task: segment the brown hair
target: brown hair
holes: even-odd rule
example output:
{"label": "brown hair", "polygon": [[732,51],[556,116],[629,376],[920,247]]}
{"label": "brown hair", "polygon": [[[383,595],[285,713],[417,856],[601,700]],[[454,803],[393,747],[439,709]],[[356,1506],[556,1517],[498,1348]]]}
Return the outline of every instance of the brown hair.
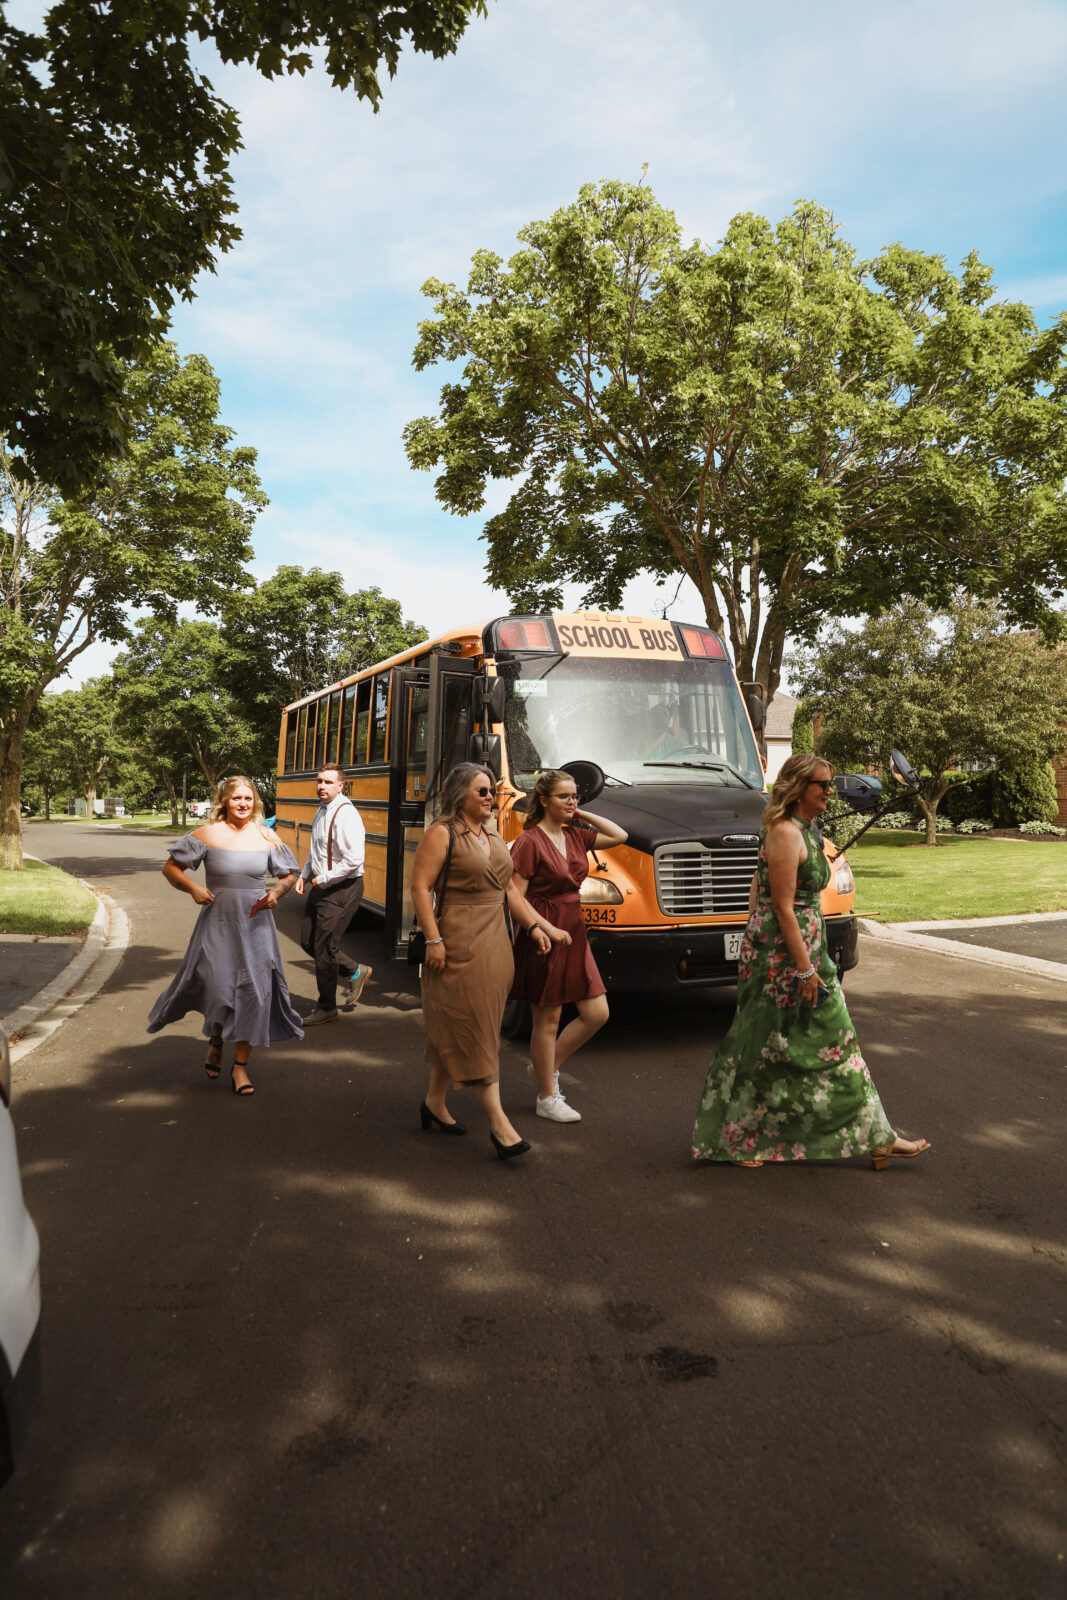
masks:
{"label": "brown hair", "polygon": [[265,817],[262,799],[255,784],[245,776],[234,775],[220,781],[208,819],[209,824],[225,819],[227,804],[237,787],[244,785],[251,789],[254,801],[251,821],[261,830],[265,824]]}
{"label": "brown hair", "polygon": [[791,817],[808,784],[815,776],[818,768],[825,767],[830,778],[836,773],[833,765],[820,756],[810,753],[794,753],[787,758],[774,781],[770,799],[764,811],[762,821],[763,827],[769,829],[773,824]]}
{"label": "brown hair", "polygon": [[496,784],[492,774],[485,768],[473,762],[461,762],[451,769],[444,781],[437,801],[433,823],[445,823],[450,826],[460,819],[464,802],[476,777],[484,776],[490,784],[491,791],[495,793]]}
{"label": "brown hair", "polygon": [[343,768],[336,762],[332,763],[328,762],[318,768],[316,772],[316,778],[325,772],[332,771],[336,772],[343,782],[345,776]]}
{"label": "brown hair", "polygon": [[531,790],[527,805],[527,813],[523,825],[524,831],[528,830],[539,823],[545,814],[545,801],[550,798],[557,783],[561,781],[575,782],[572,775],[559,769],[544,769],[538,775]]}

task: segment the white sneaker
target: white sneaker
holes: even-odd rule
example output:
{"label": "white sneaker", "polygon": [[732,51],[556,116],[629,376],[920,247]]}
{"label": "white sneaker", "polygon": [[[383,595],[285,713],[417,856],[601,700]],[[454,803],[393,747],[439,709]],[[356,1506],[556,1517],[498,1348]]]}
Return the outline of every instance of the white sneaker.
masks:
{"label": "white sneaker", "polygon": [[547,1098],[538,1097],[536,1103],[536,1114],[541,1117],[562,1123],[582,1121],[580,1113],[568,1105],[563,1095],[557,1091],[555,1094]]}

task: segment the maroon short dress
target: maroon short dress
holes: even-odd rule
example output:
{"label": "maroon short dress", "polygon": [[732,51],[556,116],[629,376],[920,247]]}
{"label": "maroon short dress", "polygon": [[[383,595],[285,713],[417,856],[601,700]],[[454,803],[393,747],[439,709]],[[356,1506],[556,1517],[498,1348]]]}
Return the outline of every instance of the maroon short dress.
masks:
{"label": "maroon short dress", "polygon": [[570,946],[554,943],[548,956],[540,955],[525,928],[518,929],[515,944],[515,984],[512,996],[541,1006],[550,1007],[603,995],[606,991],[589,946],[579,896],[579,886],[588,873],[587,853],[596,833],[578,824],[565,828],[566,860],[540,827],[535,825],[522,834],[510,850],[515,873],[528,880],[526,897],[541,917],[572,935]]}

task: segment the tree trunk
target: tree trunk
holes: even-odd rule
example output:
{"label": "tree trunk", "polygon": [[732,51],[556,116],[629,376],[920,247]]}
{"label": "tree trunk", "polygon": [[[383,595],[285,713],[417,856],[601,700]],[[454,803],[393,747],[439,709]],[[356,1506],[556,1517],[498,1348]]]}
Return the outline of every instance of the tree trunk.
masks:
{"label": "tree trunk", "polygon": [[171,826],[176,829],[179,825],[178,806],[178,799],[175,785],[168,775],[164,779],[169,796],[171,813]]}
{"label": "tree trunk", "polygon": [[45,812],[45,818],[46,822],[50,821],[50,788],[46,783],[44,786]]}
{"label": "tree trunk", "polygon": [[20,728],[0,741],[0,869],[21,870],[23,865],[20,804],[21,792],[23,732]]}
{"label": "tree trunk", "polygon": [[87,820],[91,820],[94,814],[95,801],[97,789],[95,779],[92,784],[85,790],[86,808],[86,812]]}
{"label": "tree trunk", "polygon": [[929,798],[920,792],[916,797],[922,810],[926,826],[926,833],[924,841],[925,846],[935,846],[937,842],[936,837],[936,817],[939,804],[947,790],[948,784],[942,780],[935,788],[935,792]]}

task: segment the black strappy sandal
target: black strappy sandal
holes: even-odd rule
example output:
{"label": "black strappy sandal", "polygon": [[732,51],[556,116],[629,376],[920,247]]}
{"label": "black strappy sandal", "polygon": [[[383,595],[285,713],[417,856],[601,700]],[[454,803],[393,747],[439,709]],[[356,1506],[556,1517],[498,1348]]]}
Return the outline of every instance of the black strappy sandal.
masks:
{"label": "black strappy sandal", "polygon": [[222,1056],[222,1043],[221,1038],[217,1044],[213,1041],[209,1042],[207,1059],[204,1064],[206,1073],[209,1079],[216,1080],[220,1077]]}

